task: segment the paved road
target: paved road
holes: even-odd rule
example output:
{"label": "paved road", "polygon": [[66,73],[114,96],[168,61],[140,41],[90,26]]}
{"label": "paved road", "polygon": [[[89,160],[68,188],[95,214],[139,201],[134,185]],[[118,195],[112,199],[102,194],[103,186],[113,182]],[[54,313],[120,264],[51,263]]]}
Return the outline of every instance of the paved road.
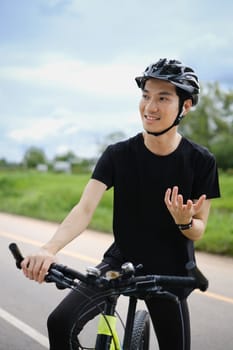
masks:
{"label": "paved road", "polygon": [[[46,320],[49,313],[67,292],[58,290],[52,285],[45,284],[39,285],[26,279],[16,270],[8,249],[8,244],[13,241],[17,242],[25,253],[31,252],[48,239],[54,232],[58,225],[0,213],[0,243],[1,265],[0,269],[1,283],[0,324],[0,350],[43,350],[48,348]],[[233,321],[233,259],[198,253],[197,258],[199,267],[209,277],[210,287],[206,293],[193,292],[189,300],[192,325],[192,350],[233,350],[233,333],[232,329]],[[93,265],[98,262],[102,254],[112,240],[112,236],[95,232],[87,231],[72,243],[59,255],[59,259],[62,263],[76,267],[84,271],[86,266]],[[156,348],[154,338],[152,338],[151,350]],[[122,300],[123,310],[126,301]]]}

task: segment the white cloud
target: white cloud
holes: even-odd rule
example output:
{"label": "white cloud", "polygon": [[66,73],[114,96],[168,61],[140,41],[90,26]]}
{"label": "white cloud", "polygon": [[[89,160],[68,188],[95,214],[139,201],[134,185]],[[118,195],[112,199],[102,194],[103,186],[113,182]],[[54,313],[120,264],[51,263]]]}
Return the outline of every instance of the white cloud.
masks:
{"label": "white cloud", "polygon": [[24,122],[25,126],[18,128],[13,128],[8,132],[7,137],[20,144],[26,144],[42,142],[53,143],[55,139],[66,139],[68,143],[70,137],[74,136],[81,132],[89,132],[91,133],[95,131],[103,133],[108,133],[121,130],[127,134],[135,130],[140,130],[141,124],[139,114],[137,115],[136,110],[131,113],[112,113],[111,115],[98,112],[92,115],[85,113],[80,116],[69,111],[65,110],[60,110],[58,111],[54,111],[50,117],[37,119],[33,118]]}
{"label": "white cloud", "polygon": [[56,148],[56,153],[57,155],[61,155],[66,154],[69,150],[70,152],[70,147],[71,146],[62,144],[60,145]]}
{"label": "white cloud", "polygon": [[131,96],[135,95],[135,90],[134,77],[143,69],[137,65],[133,65],[132,63],[126,62],[126,63],[117,61],[109,63],[99,64],[94,64],[76,60],[61,58],[61,57],[56,60],[46,61],[48,62],[35,66],[8,66],[0,69],[0,77],[3,79],[9,79],[16,81],[38,85],[46,86],[50,86],[54,88],[58,88],[67,89],[84,93],[105,96]]}
{"label": "white cloud", "polygon": [[15,128],[14,126],[7,132],[7,137],[19,143],[39,142],[40,141],[51,140],[55,137],[62,135],[70,135],[74,134],[78,132],[82,129],[89,128],[90,124],[90,118],[84,117],[78,117],[77,113],[73,113],[72,111],[60,108],[55,110],[45,117],[46,116],[32,116],[28,119],[23,118],[23,126]]}
{"label": "white cloud", "polygon": [[37,121],[31,122],[26,127],[12,130],[8,133],[8,137],[20,143],[25,142],[35,142],[44,140],[44,139],[52,137],[61,132],[63,128],[66,124],[66,121],[61,119],[52,118],[52,119],[46,118],[48,119],[41,119]]}

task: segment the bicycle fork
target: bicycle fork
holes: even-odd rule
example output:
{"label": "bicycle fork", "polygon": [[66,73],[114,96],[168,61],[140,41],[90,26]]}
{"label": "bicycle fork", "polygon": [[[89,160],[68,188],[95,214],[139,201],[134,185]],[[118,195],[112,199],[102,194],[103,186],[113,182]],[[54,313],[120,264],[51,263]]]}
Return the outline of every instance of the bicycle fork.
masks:
{"label": "bicycle fork", "polygon": [[104,311],[104,313],[100,315],[97,335],[95,347],[96,350],[122,350],[119,339],[116,329],[116,321],[117,319],[115,315],[115,310],[117,299],[118,298],[113,297],[108,299],[107,299]]}
{"label": "bicycle fork", "polygon": [[98,326],[98,332],[95,347],[96,350],[130,350],[134,320],[137,302],[137,298],[133,296],[129,296],[129,302],[125,329],[123,343],[123,348],[121,347],[119,338],[116,329],[116,316],[114,316],[117,299],[115,298],[111,300],[111,299],[106,302],[104,314],[101,313]]}

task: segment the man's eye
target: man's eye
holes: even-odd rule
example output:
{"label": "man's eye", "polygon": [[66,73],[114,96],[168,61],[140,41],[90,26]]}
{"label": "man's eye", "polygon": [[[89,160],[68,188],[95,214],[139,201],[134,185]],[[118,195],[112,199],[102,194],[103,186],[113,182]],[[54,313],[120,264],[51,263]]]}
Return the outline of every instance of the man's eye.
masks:
{"label": "man's eye", "polygon": [[169,100],[165,97],[160,97],[159,101],[160,100],[162,102]]}

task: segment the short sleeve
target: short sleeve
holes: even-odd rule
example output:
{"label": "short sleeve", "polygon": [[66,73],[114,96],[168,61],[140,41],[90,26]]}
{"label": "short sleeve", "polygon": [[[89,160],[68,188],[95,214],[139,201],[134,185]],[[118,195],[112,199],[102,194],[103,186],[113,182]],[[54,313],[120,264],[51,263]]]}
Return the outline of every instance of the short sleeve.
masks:
{"label": "short sleeve", "polygon": [[207,198],[211,199],[212,198],[216,198],[220,197],[219,179],[216,161],[214,156],[210,153],[205,157],[201,157],[198,161],[197,171],[193,190],[193,195],[195,199],[199,198],[202,194],[206,194]]}
{"label": "short sleeve", "polygon": [[93,171],[91,178],[102,182],[107,186],[107,190],[113,186],[113,163],[111,155],[111,146],[108,146],[99,159]]}

